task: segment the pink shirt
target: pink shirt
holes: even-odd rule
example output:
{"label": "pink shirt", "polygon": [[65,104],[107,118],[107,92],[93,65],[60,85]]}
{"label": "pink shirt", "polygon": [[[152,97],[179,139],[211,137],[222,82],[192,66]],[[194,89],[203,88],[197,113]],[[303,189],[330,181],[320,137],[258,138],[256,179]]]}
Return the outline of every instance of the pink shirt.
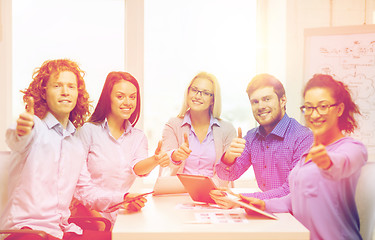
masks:
{"label": "pink shirt", "polygon": [[65,130],[52,114],[48,113],[46,117],[42,120],[34,115],[34,127],[31,134],[21,137],[17,135],[15,129],[8,129],[6,138],[8,145],[12,151],[11,156],[12,160],[9,172],[9,198],[6,206],[0,217],[0,229],[19,229],[26,226],[36,230],[41,230],[62,239],[64,232],[75,232],[79,234],[83,231],[76,225],[67,223],[70,215],[69,207],[72,197],[77,189],[76,195],[86,199],[94,208],[105,209],[115,203],[122,201],[124,193],[106,192],[99,189],[93,189],[90,183],[90,178],[84,163],[84,152],[80,140],[74,136],[75,129],[70,121]]}
{"label": "pink shirt", "polygon": [[[109,191],[114,191],[127,192],[137,177],[133,170],[134,166],[140,161],[148,157],[148,143],[145,134],[140,130],[132,127],[128,120],[126,123],[125,132],[116,140],[111,134],[109,129],[107,119],[100,124],[87,123],[78,131],[78,135],[84,146],[88,171],[90,172],[93,183]],[[110,213],[102,213],[103,216],[114,222],[117,216],[117,211]]]}

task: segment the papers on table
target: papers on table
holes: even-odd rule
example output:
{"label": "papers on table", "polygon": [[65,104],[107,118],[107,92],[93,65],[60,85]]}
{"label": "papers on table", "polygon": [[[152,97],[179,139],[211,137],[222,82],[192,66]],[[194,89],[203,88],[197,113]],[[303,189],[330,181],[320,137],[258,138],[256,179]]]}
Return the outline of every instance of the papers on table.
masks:
{"label": "papers on table", "polygon": [[247,223],[248,221],[246,218],[245,213],[240,213],[220,212],[202,212],[198,213],[195,213],[195,221],[189,223],[205,223],[209,224],[214,223],[221,223],[225,224],[232,223]]}

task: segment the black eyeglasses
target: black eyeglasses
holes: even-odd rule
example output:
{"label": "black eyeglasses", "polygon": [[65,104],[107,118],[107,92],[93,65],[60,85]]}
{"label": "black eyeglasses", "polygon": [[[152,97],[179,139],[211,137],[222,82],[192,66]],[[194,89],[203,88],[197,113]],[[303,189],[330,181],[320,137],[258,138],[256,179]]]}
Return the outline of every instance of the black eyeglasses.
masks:
{"label": "black eyeglasses", "polygon": [[306,106],[304,105],[300,107],[301,112],[306,115],[311,115],[315,109],[320,115],[324,115],[327,114],[330,108],[338,105],[340,103],[330,104],[322,103],[315,107],[311,106]]}
{"label": "black eyeglasses", "polygon": [[199,94],[202,96],[208,97],[212,97],[214,94],[207,91],[201,90],[199,90],[195,87],[191,87],[190,86],[189,91],[191,91],[194,95]]}

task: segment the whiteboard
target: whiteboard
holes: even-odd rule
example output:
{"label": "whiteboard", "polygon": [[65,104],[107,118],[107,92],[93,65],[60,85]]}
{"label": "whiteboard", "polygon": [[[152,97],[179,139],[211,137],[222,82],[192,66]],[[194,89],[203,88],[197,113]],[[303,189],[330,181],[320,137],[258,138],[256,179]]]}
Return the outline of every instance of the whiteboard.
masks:
{"label": "whiteboard", "polygon": [[358,117],[359,129],[351,136],[362,141],[368,147],[369,161],[375,161],[375,25],[362,25],[360,26],[338,27],[315,28],[313,29],[305,29],[304,79],[305,83],[316,73],[331,74],[335,79],[346,83],[350,89],[354,100],[360,109],[362,116]]}

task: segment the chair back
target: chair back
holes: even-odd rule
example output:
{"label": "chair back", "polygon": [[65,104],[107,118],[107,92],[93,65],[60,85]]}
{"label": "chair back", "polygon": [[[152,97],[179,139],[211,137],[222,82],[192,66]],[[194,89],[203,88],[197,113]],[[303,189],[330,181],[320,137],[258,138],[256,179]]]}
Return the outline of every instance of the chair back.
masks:
{"label": "chair back", "polygon": [[373,239],[373,231],[375,223],[375,162],[367,162],[365,166],[362,167],[361,173],[356,190],[356,194],[355,198],[359,215],[360,221],[360,232],[363,240],[369,240]]}
{"label": "chair back", "polygon": [[7,201],[8,195],[8,175],[10,164],[10,151],[0,151],[0,213],[1,213]]}

